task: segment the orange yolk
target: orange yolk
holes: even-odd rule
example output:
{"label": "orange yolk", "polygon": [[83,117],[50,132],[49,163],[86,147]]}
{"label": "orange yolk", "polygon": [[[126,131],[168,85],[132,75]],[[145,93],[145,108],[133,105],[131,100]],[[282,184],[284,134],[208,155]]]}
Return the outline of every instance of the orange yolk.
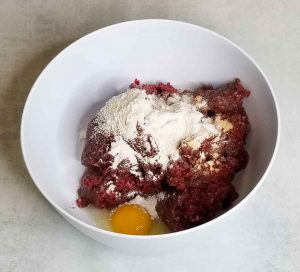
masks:
{"label": "orange yolk", "polygon": [[118,208],[112,213],[111,218],[111,222],[113,231],[120,233],[134,235],[144,235],[149,234],[152,226],[152,221],[150,216],[148,212],[142,207],[138,205],[134,204],[124,204]]}

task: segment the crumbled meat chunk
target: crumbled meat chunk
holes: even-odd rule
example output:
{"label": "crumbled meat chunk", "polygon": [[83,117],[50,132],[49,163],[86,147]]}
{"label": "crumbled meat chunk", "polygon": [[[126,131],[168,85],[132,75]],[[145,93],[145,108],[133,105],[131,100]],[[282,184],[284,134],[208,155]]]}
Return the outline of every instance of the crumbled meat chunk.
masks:
{"label": "crumbled meat chunk", "polygon": [[[172,231],[179,231],[199,225],[216,217],[223,209],[227,209],[238,196],[237,192],[231,183],[236,172],[246,167],[248,160],[248,154],[245,149],[246,139],[249,132],[249,123],[247,115],[243,107],[243,100],[250,95],[249,91],[244,89],[239,78],[219,88],[215,89],[208,85],[203,87],[195,92],[185,91],[181,93],[170,84],[142,84],[136,79],[129,87],[144,90],[149,94],[160,96],[167,101],[172,101],[172,94],[180,94],[183,99],[194,101],[199,105],[199,110],[206,118],[210,118],[220,132],[219,137],[211,136],[200,143],[194,138],[185,139],[178,147],[180,158],[170,162],[167,168],[163,169],[159,163],[139,163],[138,168],[139,175],[134,174],[128,166],[130,162],[123,160],[115,170],[112,166],[114,157],[108,153],[114,140],[114,135],[94,134],[94,128],[101,125],[92,119],[88,127],[85,147],[82,156],[82,163],[87,169],[81,180],[77,203],[78,207],[85,207],[90,203],[99,208],[112,208],[129,201],[137,195],[146,196],[153,195],[161,192],[165,192],[165,197],[160,199],[157,203],[156,209],[160,217]],[[141,132],[135,139],[128,143],[132,149],[145,157],[151,157],[158,151],[152,142],[151,135],[145,135]]]}

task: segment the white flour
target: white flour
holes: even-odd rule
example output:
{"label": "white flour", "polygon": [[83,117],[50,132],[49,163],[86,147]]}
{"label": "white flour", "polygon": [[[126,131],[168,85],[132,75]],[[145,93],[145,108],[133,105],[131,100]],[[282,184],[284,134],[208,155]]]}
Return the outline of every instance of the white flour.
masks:
{"label": "white flour", "polygon": [[156,206],[157,200],[165,198],[164,197],[164,193],[159,193],[158,195],[154,195],[146,198],[144,198],[138,195],[132,200],[128,203],[131,204],[136,204],[141,206],[147,210],[153,220],[159,217],[155,208]]}
{"label": "white flour", "polygon": [[[113,134],[116,141],[112,143],[110,152],[114,157],[113,167],[116,168],[119,163],[126,158],[132,164],[131,171],[138,176],[137,169],[138,161],[142,161],[146,163],[158,163],[162,165],[163,169],[166,169],[170,160],[175,160],[179,158],[179,152],[178,147],[182,144],[186,144],[193,148],[197,149],[204,140],[212,136],[218,136],[220,132],[211,118],[206,118],[199,112],[199,108],[205,106],[206,102],[201,100],[196,100],[190,95],[186,95],[182,96],[174,94],[166,100],[160,97],[153,95],[148,95],[144,90],[136,89],[129,89],[126,92],[111,98],[101,110],[97,113],[96,120],[101,125],[94,131],[95,136],[99,133],[103,133],[107,135]],[[156,155],[152,157],[146,157],[135,151],[129,146],[127,142],[137,137],[137,125],[143,129],[143,135],[151,135],[151,146],[148,142],[145,148],[149,151],[152,145],[157,151]]]}
{"label": "white flour", "polygon": [[79,139],[82,143],[83,142],[86,140],[86,129],[81,129],[79,132]]}

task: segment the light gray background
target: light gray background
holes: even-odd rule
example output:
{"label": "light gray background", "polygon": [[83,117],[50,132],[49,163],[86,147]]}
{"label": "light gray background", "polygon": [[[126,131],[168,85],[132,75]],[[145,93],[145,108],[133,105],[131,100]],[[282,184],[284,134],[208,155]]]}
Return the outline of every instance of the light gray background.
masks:
{"label": "light gray background", "polygon": [[[300,1],[261,0],[227,1],[209,0],[205,1],[181,0],[146,0],[122,1],[118,0],[88,1],[13,0],[9,1],[2,0],[0,4],[0,261],[0,271],[240,271],[300,271],[300,218],[300,181],[299,177],[300,141]],[[207,245],[195,240],[195,248],[180,248],[178,252],[159,256],[134,256],[109,249],[93,241],[76,230],[58,215],[37,190],[26,170],[20,153],[19,130],[22,109],[27,95],[35,79],[48,62],[61,50],[79,37],[104,26],[128,20],[144,18],[163,18],[181,20],[204,26],[229,38],[248,52],[263,69],[273,85],[278,99],[282,118],[282,135],[280,149],[271,173],[257,193],[248,203],[235,214],[223,220],[224,232],[216,234]]]}

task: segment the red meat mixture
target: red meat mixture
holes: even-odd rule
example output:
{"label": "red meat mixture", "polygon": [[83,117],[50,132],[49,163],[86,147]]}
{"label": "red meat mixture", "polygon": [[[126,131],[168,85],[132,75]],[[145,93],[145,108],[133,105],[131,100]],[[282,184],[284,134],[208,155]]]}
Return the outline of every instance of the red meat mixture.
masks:
{"label": "red meat mixture", "polygon": [[[171,95],[188,93],[196,99],[206,100],[206,106],[201,108],[201,112],[206,116],[214,119],[223,129],[221,135],[218,139],[212,137],[207,139],[195,150],[184,144],[179,147],[180,158],[175,161],[171,161],[165,171],[160,164],[139,164],[139,170],[142,176],[138,177],[130,172],[126,160],[120,163],[115,170],[112,166],[113,157],[109,153],[111,144],[114,140],[114,135],[107,136],[102,134],[92,137],[93,132],[96,126],[101,126],[95,118],[91,120],[88,127],[85,147],[82,156],[82,164],[88,168],[82,178],[78,192],[79,196],[77,203],[79,207],[84,207],[91,203],[99,208],[113,208],[132,199],[137,195],[146,196],[164,192],[166,196],[159,200],[156,207],[159,216],[172,231],[179,231],[199,225],[212,219],[224,209],[229,207],[238,195],[231,183],[236,173],[247,166],[248,154],[245,148],[246,138],[249,131],[249,124],[247,116],[242,104],[244,99],[250,95],[249,91],[244,89],[239,78],[215,90],[210,86],[205,86],[194,92],[188,91],[180,92],[168,83],[141,85],[137,80],[129,87],[144,90],[149,94],[160,96],[166,99]],[[144,156],[151,156],[157,151],[153,148],[145,150],[142,139],[138,137],[131,142],[131,147]]]}

